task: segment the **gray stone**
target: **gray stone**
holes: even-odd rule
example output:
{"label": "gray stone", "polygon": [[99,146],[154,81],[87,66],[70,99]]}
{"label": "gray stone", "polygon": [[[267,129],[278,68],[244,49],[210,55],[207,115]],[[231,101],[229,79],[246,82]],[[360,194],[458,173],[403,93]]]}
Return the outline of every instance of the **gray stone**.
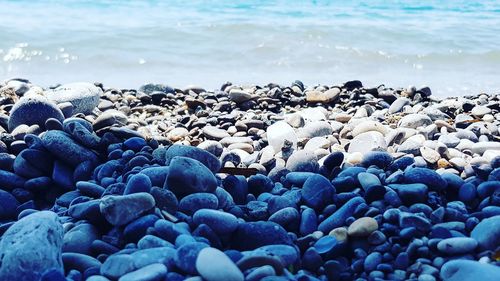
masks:
{"label": "gray stone", "polygon": [[206,138],[209,139],[218,141],[226,137],[228,137],[230,136],[228,132],[226,130],[222,129],[212,126],[205,126],[202,130],[203,133]]}
{"label": "gray stone", "polygon": [[410,114],[405,116],[398,122],[398,126],[403,127],[416,129],[416,128],[429,125],[433,123],[431,119],[427,115],[421,114]]}
{"label": "gray stone", "polygon": [[51,100],[59,104],[59,103],[70,102],[73,106],[73,114],[80,113],[86,114],[91,113],[94,108],[98,106],[102,90],[98,87],[90,83],[82,82],[76,82],[78,83],[73,83],[62,85],[50,91],[46,91],[46,96]]}
{"label": "gray stone", "polygon": [[329,123],[325,121],[318,121],[314,122],[310,122],[308,123],[302,128],[297,131],[297,136],[300,138],[311,138],[316,137],[327,136],[332,134],[333,130]]}
{"label": "gray stone", "polygon": [[317,172],[319,168],[318,159],[312,151],[303,150],[299,150],[294,152],[289,158],[286,163],[286,167],[289,171],[294,172]]}
{"label": "gray stone", "polygon": [[395,113],[401,112],[402,111],[404,106],[410,104],[410,99],[409,99],[405,97],[399,97],[393,102],[389,108],[388,112],[392,114]]}
{"label": "gray stone", "polygon": [[232,260],[222,252],[217,249],[209,247],[201,250],[196,260],[196,268],[198,272],[205,280],[210,281],[217,281],[221,280],[232,281],[244,281],[244,275]]}
{"label": "gray stone", "polygon": [[27,216],[16,222],[4,233],[0,242],[0,280],[39,280],[43,272],[49,269],[55,269],[64,272],[61,254],[61,249],[63,241],[63,228],[59,221],[57,214],[49,211],[40,211]]}
{"label": "gray stone", "polygon": [[97,117],[93,124],[93,129],[97,131],[98,130],[107,127],[111,126],[116,125],[119,127],[127,125],[128,119],[126,115],[122,112],[117,110],[108,110]]}
{"label": "gray stone", "polygon": [[155,199],[148,193],[143,192],[127,195],[109,195],[102,198],[100,205],[100,211],[108,222],[116,226],[124,225],[139,217],[146,212],[152,209],[155,205]]}

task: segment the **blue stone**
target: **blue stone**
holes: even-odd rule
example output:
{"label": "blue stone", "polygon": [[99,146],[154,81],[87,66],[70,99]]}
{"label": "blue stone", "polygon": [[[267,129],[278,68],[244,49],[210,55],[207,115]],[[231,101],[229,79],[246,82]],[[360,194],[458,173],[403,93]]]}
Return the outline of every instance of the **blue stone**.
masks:
{"label": "blue stone", "polygon": [[299,231],[302,236],[305,236],[312,233],[317,230],[318,226],[318,219],[316,214],[314,210],[310,208],[307,208],[302,211]]}
{"label": "blue stone", "polygon": [[326,205],[333,203],[333,198],[335,194],[335,190],[332,184],[324,177],[317,174],[312,176],[307,179],[302,188],[302,199],[305,205],[312,208],[317,211],[321,211]]}
{"label": "blue stone", "polygon": [[382,263],[382,256],[381,254],[377,252],[372,252],[374,253],[369,254],[364,261],[363,265],[364,267],[365,272],[370,272],[374,270],[375,270],[378,264]]}
{"label": "blue stone", "polygon": [[400,227],[404,228],[407,227],[414,227],[420,231],[427,233],[430,229],[432,225],[431,224],[428,219],[425,218],[420,216],[408,213],[404,213],[400,215]]}
{"label": "blue stone", "polygon": [[17,214],[16,210],[19,204],[19,203],[14,196],[13,196],[8,192],[1,189],[0,190],[0,220],[8,219],[12,219],[16,218]]}
{"label": "blue stone", "polygon": [[265,222],[262,221],[258,222],[254,222],[240,223],[237,229],[232,236],[231,244],[235,250],[252,250],[261,246],[278,244],[291,245],[292,242],[286,231],[278,224],[271,222]]}
{"label": "blue stone", "polygon": [[352,177],[355,181],[356,186],[359,185],[359,181],[357,179],[358,174],[364,172],[366,172],[366,168],[362,167],[348,167],[340,172],[337,176],[338,177]]}
{"label": "blue stone", "polygon": [[404,170],[408,167],[414,164],[415,162],[414,158],[409,156],[405,156],[395,160],[394,161],[388,168],[388,169],[393,171],[398,170]]}
{"label": "blue stone", "polygon": [[177,249],[176,256],[175,254],[174,260],[175,264],[179,269],[188,274],[195,275],[197,274],[196,265],[196,260],[200,251],[205,248],[209,247],[207,244],[198,242],[186,244]]}
{"label": "blue stone", "polygon": [[170,170],[166,182],[169,189],[179,197],[183,197],[193,193],[204,192],[213,193],[217,186],[217,181],[213,173],[199,161],[190,158],[175,156],[170,163]]}
{"label": "blue stone", "polygon": [[173,158],[177,156],[181,156],[191,158],[196,160],[200,162],[204,165],[210,170],[214,173],[218,172],[221,167],[221,163],[217,157],[209,152],[197,147],[192,146],[188,146],[173,144],[175,145],[170,146],[166,152],[165,156],[165,165],[169,165]]}
{"label": "blue stone", "polygon": [[296,229],[299,223],[299,220],[300,216],[298,212],[295,208],[291,207],[287,207],[278,211],[270,216],[268,220],[272,222],[274,222],[284,227],[285,229],[290,230]]}
{"label": "blue stone", "polygon": [[222,185],[225,190],[232,196],[235,203],[238,204],[242,205],[246,203],[246,196],[248,193],[248,184],[244,176],[239,176],[229,175],[223,180]]}
{"label": "blue stone", "polygon": [[393,161],[393,157],[388,153],[384,151],[371,151],[367,153],[366,153],[363,158],[361,162],[361,166],[368,167],[374,165],[384,169],[389,166],[392,162]]}
{"label": "blue stone", "polygon": [[159,219],[156,215],[147,215],[142,217],[141,217],[133,221],[126,226],[123,233],[124,235],[125,240],[129,242],[136,242],[146,234],[148,228],[154,226],[156,221]]}
{"label": "blue stone", "polygon": [[421,183],[416,183],[412,184],[393,184],[388,186],[393,189],[398,193],[399,197],[406,205],[410,205],[416,203],[425,203],[427,199],[427,193],[428,189],[426,185]]}
{"label": "blue stone", "polygon": [[179,211],[183,212],[188,215],[194,214],[197,210],[204,209],[217,209],[219,203],[218,199],[214,194],[208,193],[195,193],[185,197],[180,200],[179,205]]}
{"label": "blue stone", "polygon": [[273,189],[274,185],[270,178],[266,176],[261,174],[257,174],[257,175],[250,176],[248,180],[248,192],[253,194],[256,196],[260,195],[260,194],[265,192],[269,192]]}
{"label": "blue stone", "polygon": [[441,252],[447,254],[453,255],[460,254],[465,254],[474,251],[478,245],[478,243],[475,239],[467,237],[455,237],[453,238],[448,238],[441,241],[437,244],[437,249]]}
{"label": "blue stone", "polygon": [[123,144],[125,148],[125,149],[129,149],[134,151],[136,152],[140,151],[143,147],[147,145],[146,141],[142,138],[138,137],[134,137],[127,139]]}
{"label": "blue stone", "polygon": [[425,168],[413,168],[409,169],[406,169],[404,173],[405,183],[421,183],[426,185],[430,189],[434,191],[438,191],[445,190],[447,186],[447,182],[437,173],[433,170]]}
{"label": "blue stone", "polygon": [[495,192],[500,191],[500,181],[487,181],[482,183],[477,186],[477,192],[479,196],[480,199],[483,199],[491,195]]}
{"label": "blue stone", "polygon": [[476,198],[477,194],[476,187],[473,185],[469,183],[466,183],[462,185],[459,190],[458,197],[459,200],[466,203],[470,203]]}
{"label": "blue stone", "polygon": [[327,253],[333,249],[338,243],[337,244],[337,240],[335,237],[328,235],[326,235],[319,239],[313,246],[319,254],[323,254]]}
{"label": "blue stone", "polygon": [[333,152],[327,156],[324,160],[323,164],[327,169],[331,171],[335,167],[339,167],[342,163],[344,159],[344,155],[342,152],[336,151],[337,152]]}
{"label": "blue stone", "polygon": [[149,177],[143,174],[137,174],[129,177],[126,187],[124,191],[124,195],[143,192],[150,192],[152,185],[151,181]]}
{"label": "blue stone", "polygon": [[443,280],[448,281],[474,281],[478,280],[485,281],[497,281],[500,275],[500,267],[488,264],[484,264],[479,262],[466,260],[453,260],[448,262],[443,265],[440,272],[440,276]]}
{"label": "blue stone", "polygon": [[291,184],[297,186],[301,186],[305,183],[308,178],[317,174],[310,172],[291,172],[286,174],[286,181]]}
{"label": "blue stone", "polygon": [[332,183],[337,192],[349,192],[355,189],[357,185],[356,181],[353,177],[349,176],[339,177],[338,176],[332,180]]}
{"label": "blue stone", "polygon": [[105,191],[105,189],[101,186],[97,184],[91,182],[85,181],[80,181],[76,183],[76,187],[81,193],[81,194],[89,196],[93,198],[100,198]]}
{"label": "blue stone", "polygon": [[365,203],[364,199],[360,197],[354,197],[347,202],[334,213],[327,218],[319,225],[318,229],[324,233],[328,233],[335,228],[342,226],[347,218],[353,215],[354,212],[358,205]]}
{"label": "blue stone", "polygon": [[485,219],[478,224],[471,232],[471,237],[478,241],[480,250],[494,250],[500,246],[500,239],[498,239],[500,236],[500,215],[489,218]]}
{"label": "blue stone", "polygon": [[230,234],[235,231],[238,226],[238,221],[236,217],[232,214],[221,211],[209,209],[200,209],[194,213],[193,217],[193,221],[196,225],[205,224],[207,225],[219,235],[225,235]]}

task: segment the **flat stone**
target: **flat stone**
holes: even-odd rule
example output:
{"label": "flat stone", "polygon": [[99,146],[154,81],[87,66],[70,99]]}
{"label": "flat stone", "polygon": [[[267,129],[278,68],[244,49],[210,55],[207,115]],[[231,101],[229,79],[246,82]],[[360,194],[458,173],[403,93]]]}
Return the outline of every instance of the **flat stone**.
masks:
{"label": "flat stone", "polygon": [[463,254],[470,253],[474,251],[478,245],[478,243],[475,239],[467,237],[455,237],[453,238],[448,238],[441,241],[437,244],[438,250],[443,253],[452,255],[459,254]]}
{"label": "flat stone", "polygon": [[338,88],[332,88],[323,92],[315,90],[310,91],[306,92],[306,101],[308,102],[315,103],[319,102],[320,103],[329,103],[334,101],[339,97],[341,90]]}
{"label": "flat stone", "polygon": [[500,240],[497,238],[500,237],[500,215],[485,219],[475,226],[471,233],[471,237],[478,241],[480,250],[494,250],[500,246]]}
{"label": "flat stone", "polygon": [[44,147],[53,154],[59,159],[63,162],[68,164],[73,167],[74,167],[83,162],[88,161],[94,163],[98,163],[98,159],[96,154],[92,151],[84,147],[77,143],[67,134],[61,131],[51,130],[43,134],[41,138]]}
{"label": "flat stone", "polygon": [[160,263],[156,263],[144,267],[134,271],[128,273],[119,278],[118,281],[152,281],[163,280],[167,273],[167,269],[166,266]]}
{"label": "flat stone", "polygon": [[226,130],[222,129],[212,126],[205,126],[202,130],[202,131],[204,135],[207,139],[214,140],[218,141],[224,139],[222,138],[230,137],[230,135]]}
{"label": "flat stone", "polygon": [[128,195],[109,195],[102,198],[100,205],[100,211],[108,222],[116,226],[124,225],[136,219],[146,212],[152,209],[155,205],[155,199],[148,193],[141,192],[143,193],[136,193]]}
{"label": "flat stone", "polygon": [[115,280],[126,274],[135,270],[134,262],[133,258],[129,255],[125,254],[116,254],[107,258],[105,262],[102,265],[100,269],[100,273],[105,276],[114,280]]}

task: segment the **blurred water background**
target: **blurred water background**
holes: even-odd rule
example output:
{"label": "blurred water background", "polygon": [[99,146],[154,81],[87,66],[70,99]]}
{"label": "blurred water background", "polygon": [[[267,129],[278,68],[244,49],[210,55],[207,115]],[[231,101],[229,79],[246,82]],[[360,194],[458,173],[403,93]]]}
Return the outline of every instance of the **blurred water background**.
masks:
{"label": "blurred water background", "polygon": [[418,86],[427,85],[439,96],[444,96],[498,92],[500,88],[500,1],[471,1],[453,0],[431,1],[361,1],[268,1],[262,0],[240,1],[86,1],[79,0],[59,1],[0,1],[0,80],[15,77],[24,77],[41,86],[76,81],[98,81],[110,86],[122,88],[137,87],[146,82],[159,82],[178,87],[194,84],[213,89],[228,81],[240,84],[262,84],[273,82],[287,85],[298,79],[309,85],[321,83],[331,85],[358,78],[368,87],[383,84],[392,87],[414,85]]}

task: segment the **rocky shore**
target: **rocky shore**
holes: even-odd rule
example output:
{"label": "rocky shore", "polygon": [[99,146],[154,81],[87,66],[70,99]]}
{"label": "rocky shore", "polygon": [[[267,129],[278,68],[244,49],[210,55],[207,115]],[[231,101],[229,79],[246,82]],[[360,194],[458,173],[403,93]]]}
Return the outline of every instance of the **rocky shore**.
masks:
{"label": "rocky shore", "polygon": [[273,84],[243,87],[226,83],[218,90],[210,91],[195,86],[179,89],[160,84],[146,84],[136,90],[107,88],[98,83],[74,83],[43,89],[23,79],[13,79],[0,84],[0,280],[120,280],[208,280],[252,281],[257,280],[461,280],[500,281],[500,94],[491,94],[454,98],[436,99],[429,88],[365,88],[359,80],[335,86],[305,86],[299,80],[288,86]]}

